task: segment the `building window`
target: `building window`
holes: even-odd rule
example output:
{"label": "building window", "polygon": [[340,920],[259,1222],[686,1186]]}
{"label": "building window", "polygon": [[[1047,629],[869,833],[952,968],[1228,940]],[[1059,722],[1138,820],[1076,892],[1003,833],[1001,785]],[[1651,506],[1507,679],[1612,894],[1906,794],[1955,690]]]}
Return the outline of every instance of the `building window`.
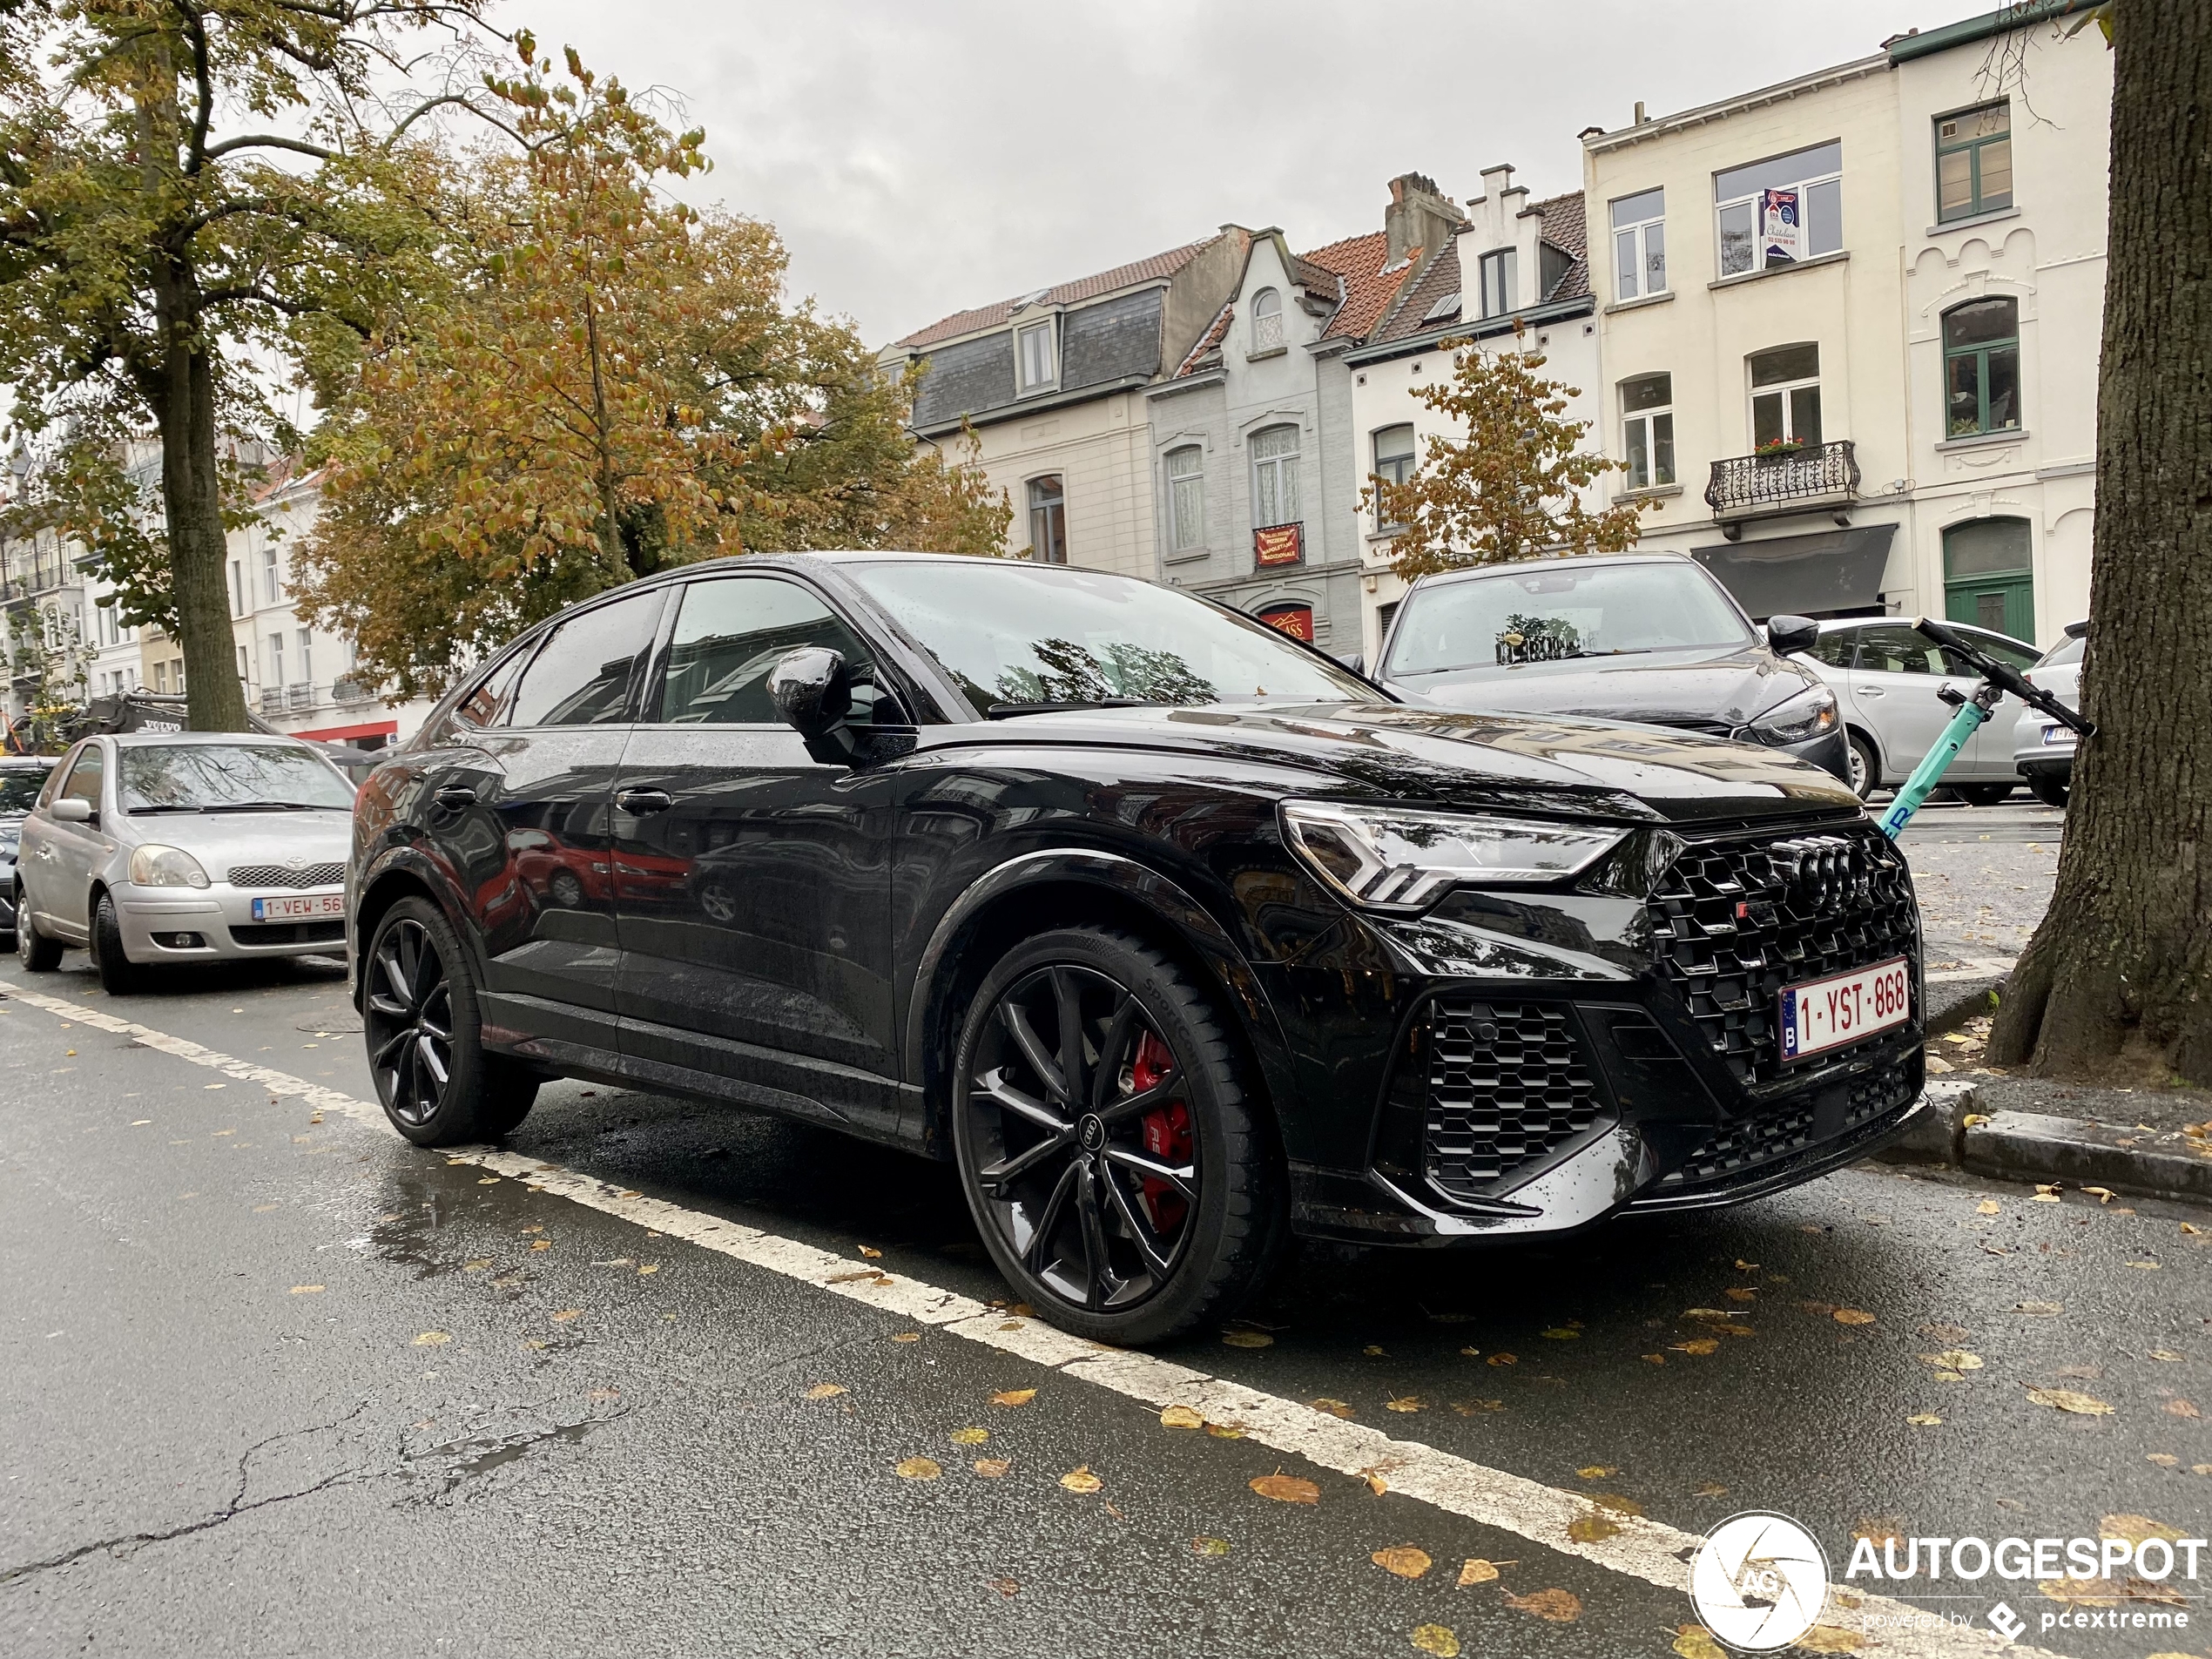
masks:
{"label": "building window", "polygon": [[1251,442],[1253,475],[1252,520],[1255,528],[1266,528],[1295,523],[1300,519],[1298,486],[1299,435],[1296,426],[1284,425],[1266,428],[1254,435]]}
{"label": "building window", "polygon": [[1624,300],[1664,292],[1667,287],[1662,189],[1654,189],[1611,202],[1610,220],[1614,239],[1617,300]]}
{"label": "building window", "polygon": [[1049,319],[1021,327],[1017,332],[1022,391],[1026,394],[1052,388],[1057,382],[1056,320]]}
{"label": "building window", "polygon": [[2016,429],[2020,426],[2019,345],[2016,301],[2007,298],[1986,298],[1958,306],[1943,315],[1947,436],[1954,437]]}
{"label": "building window", "polygon": [[1204,459],[1202,448],[1196,444],[1179,447],[1167,453],[1165,462],[1172,550],[1179,551],[1202,548],[1205,542],[1204,501]]}
{"label": "building window", "polygon": [[312,685],[314,677],[312,664],[312,631],[302,627],[297,631],[296,637],[299,661],[299,675],[301,684]]}
{"label": "building window", "polygon": [[2034,631],[2031,529],[2026,519],[1993,518],[1952,526],[1943,533],[1947,619],[1985,628],[2032,644]]}
{"label": "building window", "polygon": [[247,610],[245,564],[242,559],[234,559],[230,562],[231,593],[233,616],[244,616]]}
{"label": "building window", "polygon": [[1622,381],[1619,387],[1623,421],[1623,454],[1628,468],[1629,488],[1640,489],[1671,485],[1676,482],[1671,408],[1671,375],[1662,372]]}
{"label": "building window", "polygon": [[242,685],[247,683],[249,677],[248,649],[246,645],[240,644],[236,647],[238,677]]}
{"label": "building window", "polygon": [[[1414,428],[1410,423],[1401,423],[1376,430],[1373,438],[1373,477],[1384,485],[1403,485],[1410,480],[1416,469],[1416,444]],[[1376,532],[1383,533],[1402,528],[1400,522],[1385,522],[1379,496],[1376,504]]]}
{"label": "building window", "polygon": [[274,604],[280,600],[278,553],[274,545],[264,545],[261,551],[263,585],[263,604]]}
{"label": "building window", "polygon": [[1280,295],[1277,290],[1265,287],[1256,293],[1252,302],[1251,350],[1256,353],[1282,348],[1285,345]]}
{"label": "building window", "polygon": [[1027,485],[1031,535],[1030,557],[1035,562],[1051,564],[1067,563],[1065,504],[1062,476],[1055,475],[1032,480]]}
{"label": "building window", "polygon": [[2001,101],[1935,120],[1939,223],[2010,207],[2013,199],[2008,103]]}
{"label": "building window", "polygon": [[1721,275],[1725,277],[1790,264],[1842,249],[1840,198],[1841,144],[1833,142],[1714,175]]}
{"label": "building window", "polygon": [[1747,361],[1751,392],[1752,442],[1755,453],[1784,453],[1822,443],[1818,349],[1816,343],[1778,347],[1751,354]]}
{"label": "building window", "polygon": [[266,637],[267,651],[266,685],[280,687],[287,683],[284,662],[284,640],[281,632],[272,631]]}
{"label": "building window", "polygon": [[1517,251],[1509,247],[1482,254],[1480,262],[1481,315],[1487,318],[1502,315],[1514,309],[1518,303]]}

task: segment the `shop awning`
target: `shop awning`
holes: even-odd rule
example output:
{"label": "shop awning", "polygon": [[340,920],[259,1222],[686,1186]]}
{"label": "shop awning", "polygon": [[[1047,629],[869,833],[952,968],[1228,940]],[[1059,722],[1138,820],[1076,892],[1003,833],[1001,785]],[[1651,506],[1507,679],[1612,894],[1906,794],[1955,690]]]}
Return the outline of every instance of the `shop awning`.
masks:
{"label": "shop awning", "polygon": [[1883,580],[1896,525],[1889,523],[1691,549],[1692,556],[1713,574],[1756,620],[1783,613],[1822,617],[1878,609],[1882,604]]}

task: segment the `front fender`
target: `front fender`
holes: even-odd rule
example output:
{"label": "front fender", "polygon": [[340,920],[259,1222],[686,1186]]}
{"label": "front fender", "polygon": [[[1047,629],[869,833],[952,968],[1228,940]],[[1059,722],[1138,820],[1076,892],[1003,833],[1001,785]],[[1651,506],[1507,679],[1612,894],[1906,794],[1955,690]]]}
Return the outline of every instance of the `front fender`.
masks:
{"label": "front fender", "polygon": [[481,940],[455,889],[448,869],[415,842],[399,839],[377,852],[355,876],[347,904],[348,951],[352,1001],[358,1013],[362,1010],[366,981],[361,968],[369,941],[361,933],[359,922],[379,890],[398,881],[410,890],[428,891],[468,953],[476,985],[485,984],[486,968]]}

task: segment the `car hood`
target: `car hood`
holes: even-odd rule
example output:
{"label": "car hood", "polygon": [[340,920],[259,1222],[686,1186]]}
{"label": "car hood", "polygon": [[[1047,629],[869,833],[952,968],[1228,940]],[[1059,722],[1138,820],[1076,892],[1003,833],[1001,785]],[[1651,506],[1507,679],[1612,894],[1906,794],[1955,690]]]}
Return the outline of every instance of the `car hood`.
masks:
{"label": "car hood", "polygon": [[922,729],[914,764],[938,764],[961,751],[1003,751],[1008,765],[1018,751],[1069,747],[1140,749],[1186,753],[1204,778],[1282,792],[1589,816],[1623,821],[1691,821],[1860,811],[1856,796],[1827,772],[1771,749],[1646,725],[1585,718],[1467,712],[1379,702],[1372,704],[1271,705],[1073,711]]}
{"label": "car hood", "polygon": [[1809,670],[1760,644],[1730,648],[1697,648],[1606,658],[1584,658],[1504,667],[1481,666],[1392,678],[1391,689],[1414,699],[1454,709],[1571,714],[1667,725],[1742,726],[1820,680]]}
{"label": "car hood", "polygon": [[199,814],[182,813],[122,817],[118,839],[128,846],[153,842],[181,847],[197,858],[213,881],[223,881],[233,865],[286,865],[296,858],[308,864],[346,863],[350,851],[350,813],[320,812]]}

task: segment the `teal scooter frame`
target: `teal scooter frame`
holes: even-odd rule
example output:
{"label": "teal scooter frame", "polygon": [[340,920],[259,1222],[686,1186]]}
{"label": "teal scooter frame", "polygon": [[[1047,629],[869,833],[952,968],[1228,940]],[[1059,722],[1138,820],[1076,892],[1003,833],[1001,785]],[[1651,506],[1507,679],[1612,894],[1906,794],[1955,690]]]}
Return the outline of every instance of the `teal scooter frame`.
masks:
{"label": "teal scooter frame", "polygon": [[1979,650],[1971,640],[1942,624],[1920,617],[1912,624],[1919,632],[1968,663],[1980,677],[1981,682],[1971,694],[1961,693],[1946,685],[1937,695],[1957,709],[1943,733],[1899,790],[1878,823],[1885,834],[1894,841],[1941,780],[1942,775],[2007,691],[2086,738],[2096,735],[2094,725],[2025,679],[2019,671]]}

